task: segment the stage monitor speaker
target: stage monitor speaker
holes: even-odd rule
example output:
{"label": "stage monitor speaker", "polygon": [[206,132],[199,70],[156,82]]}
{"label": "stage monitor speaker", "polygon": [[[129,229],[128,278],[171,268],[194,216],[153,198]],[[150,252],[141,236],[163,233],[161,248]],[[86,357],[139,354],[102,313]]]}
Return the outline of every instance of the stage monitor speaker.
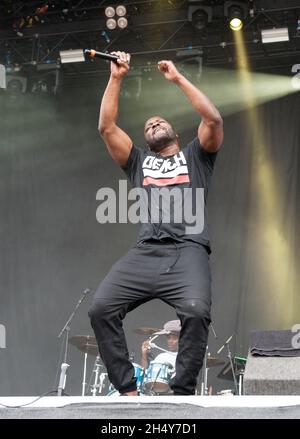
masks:
{"label": "stage monitor speaker", "polygon": [[275,357],[253,356],[249,352],[247,360],[244,377],[244,395],[300,395],[300,357]]}

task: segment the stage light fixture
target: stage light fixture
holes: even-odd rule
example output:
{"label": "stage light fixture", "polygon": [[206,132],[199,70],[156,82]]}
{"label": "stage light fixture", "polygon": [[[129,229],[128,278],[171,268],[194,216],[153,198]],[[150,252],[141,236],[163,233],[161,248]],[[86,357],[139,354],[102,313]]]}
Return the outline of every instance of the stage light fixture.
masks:
{"label": "stage light fixture", "polygon": [[123,17],[125,16],[127,11],[125,6],[123,5],[118,5],[116,8],[116,13],[119,17]]}
{"label": "stage light fixture", "polygon": [[229,22],[230,28],[234,31],[239,31],[242,29],[243,25],[243,18],[244,20],[242,9],[238,6],[233,6],[230,8],[229,15]]}
{"label": "stage light fixture", "polygon": [[16,97],[20,95],[25,93],[27,88],[27,78],[21,76],[11,75],[7,75],[6,78],[6,89],[9,94],[13,97]]}
{"label": "stage light fixture", "polygon": [[115,17],[114,16],[116,11],[115,10],[112,6],[109,6],[105,8],[105,16],[109,18]]}
{"label": "stage light fixture", "polygon": [[117,22],[119,28],[123,29],[127,27],[128,25],[128,19],[127,21],[126,17],[120,17]]}
{"label": "stage light fixture", "polygon": [[213,14],[212,7],[208,6],[200,6],[193,4],[188,7],[188,21],[192,23],[193,28],[197,31],[201,31],[205,29],[208,23],[212,22],[212,16]]}
{"label": "stage light fixture", "polygon": [[225,1],[224,6],[224,13],[225,17],[227,17],[231,30],[235,31],[239,31],[243,28],[244,22],[249,12],[246,4],[238,1]]}
{"label": "stage light fixture", "polygon": [[206,11],[205,10],[201,10],[199,9],[193,13],[192,18],[193,27],[197,30],[201,30],[205,28],[207,24],[208,20],[208,16]]}
{"label": "stage light fixture", "polygon": [[111,18],[109,18],[106,22],[106,26],[109,30],[113,30],[117,27],[117,23],[115,19]]}
{"label": "stage light fixture", "polygon": [[125,16],[127,12],[127,10],[125,6],[121,4],[120,4],[114,8],[110,6],[105,9],[105,14],[108,18],[106,22],[106,26],[109,30],[113,30],[117,28],[124,29],[128,26],[128,20]]}
{"label": "stage light fixture", "polygon": [[261,30],[262,43],[267,44],[265,43],[269,43],[280,42],[289,41],[289,32],[287,27],[283,28],[265,29]]}

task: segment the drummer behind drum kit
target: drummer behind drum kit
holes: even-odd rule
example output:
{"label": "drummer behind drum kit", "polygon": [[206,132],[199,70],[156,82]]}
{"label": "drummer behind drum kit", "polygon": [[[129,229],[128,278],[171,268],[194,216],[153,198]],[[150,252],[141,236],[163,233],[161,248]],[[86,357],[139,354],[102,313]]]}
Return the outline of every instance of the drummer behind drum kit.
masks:
{"label": "drummer behind drum kit", "polygon": [[[93,396],[102,395],[112,396],[120,393],[109,383],[108,374],[102,371],[105,367],[101,363],[97,343],[95,337],[89,336],[75,336],[69,339],[69,343],[75,346],[84,353],[84,366],[82,386],[82,396],[86,395],[86,386]],[[167,395],[172,393],[169,385],[171,380],[175,375],[175,369],[170,363],[159,363],[154,360],[149,363],[148,368],[145,369],[140,365],[134,362],[132,356],[131,358],[137,383],[137,389],[140,395]],[[207,379],[208,371],[212,367],[219,366],[225,364],[224,361],[210,356],[207,351],[204,360],[202,375],[201,390],[199,394],[204,395],[208,395]],[[171,353],[152,342],[159,336],[160,329],[141,327],[134,330],[137,333],[145,336],[149,336],[149,343],[150,349],[155,348],[164,352]],[[96,356],[91,376],[88,385],[86,381],[87,354]],[[236,393],[241,395],[241,388],[239,387]]]}

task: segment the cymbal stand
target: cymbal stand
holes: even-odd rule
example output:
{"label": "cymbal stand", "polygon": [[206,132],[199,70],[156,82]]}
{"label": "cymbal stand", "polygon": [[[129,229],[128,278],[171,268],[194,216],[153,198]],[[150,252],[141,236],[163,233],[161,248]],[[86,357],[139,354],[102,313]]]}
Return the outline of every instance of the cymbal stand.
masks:
{"label": "cymbal stand", "polygon": [[82,391],[82,396],[86,395],[85,394],[86,382],[86,368],[87,358],[87,354],[85,351],[84,356],[84,365],[83,374]]}
{"label": "cymbal stand", "polygon": [[[92,387],[91,393],[92,393],[94,397],[96,396],[97,386],[98,379],[101,366],[102,367],[103,367],[100,363],[100,359],[99,355],[97,355],[94,366],[93,373],[95,374],[94,385],[90,387]],[[103,381],[101,384],[101,390],[99,390],[99,393],[101,393],[103,384]],[[101,377],[102,373],[100,376],[100,380],[101,378]]]}
{"label": "cymbal stand", "polygon": [[[208,346],[207,344],[203,363],[201,389],[201,394],[202,396],[206,396],[209,395],[207,383],[208,383],[208,373],[209,369],[207,366],[207,361],[210,354],[208,351]],[[213,324],[213,323],[211,320],[210,326],[212,330],[212,331],[215,338],[216,340],[218,337],[215,331]]]}
{"label": "cymbal stand", "polygon": [[207,388],[208,375],[207,358],[209,354],[208,353],[208,346],[206,346],[206,350],[203,363],[202,381],[201,384],[201,396],[207,396],[208,394],[208,386]]}
{"label": "cymbal stand", "polygon": [[244,374],[245,370],[243,369],[242,369],[238,371],[238,395],[243,395],[244,393],[244,382],[243,384],[244,378]]}
{"label": "cymbal stand", "polygon": [[100,374],[99,383],[99,394],[103,393],[102,392],[105,380],[108,375],[107,373],[103,372]]}
{"label": "cymbal stand", "polygon": [[227,351],[227,356],[229,360],[233,378],[234,382],[235,389],[235,393],[236,395],[240,393],[239,392],[236,378],[235,371],[232,359],[232,355],[230,349],[230,342],[234,334],[232,334],[225,342],[218,351],[217,354],[219,354],[223,349],[226,345]]}
{"label": "cymbal stand", "polygon": [[226,342],[226,344],[228,355],[227,355],[230,362],[233,377],[235,389],[236,394],[238,394],[239,393],[238,388],[237,381],[236,379],[234,367],[232,359],[232,355],[230,349],[230,342]]}

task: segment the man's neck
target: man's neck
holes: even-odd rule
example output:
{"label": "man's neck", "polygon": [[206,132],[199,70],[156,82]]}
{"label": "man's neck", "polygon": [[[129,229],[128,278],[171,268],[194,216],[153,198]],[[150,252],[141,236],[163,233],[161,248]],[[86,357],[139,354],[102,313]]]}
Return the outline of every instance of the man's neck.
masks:
{"label": "man's neck", "polygon": [[[176,154],[179,152],[180,148],[178,144],[179,143],[171,143],[158,152],[161,156],[165,157],[167,156],[171,156]],[[155,150],[154,152],[156,152]]]}

